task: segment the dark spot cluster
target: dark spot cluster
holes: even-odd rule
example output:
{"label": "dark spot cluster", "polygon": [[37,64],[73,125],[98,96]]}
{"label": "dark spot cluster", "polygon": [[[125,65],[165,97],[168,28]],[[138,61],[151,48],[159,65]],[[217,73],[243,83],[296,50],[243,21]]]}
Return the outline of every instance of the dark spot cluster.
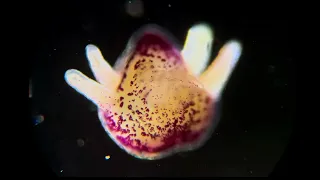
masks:
{"label": "dark spot cluster", "polygon": [[[105,120],[109,129],[125,147],[146,152],[159,152],[174,147],[175,145],[195,142],[203,133],[208,126],[210,115],[210,111],[213,102],[206,92],[194,85],[177,86],[175,81],[168,82],[166,86],[156,79],[163,79],[163,77],[171,77],[171,73],[176,71],[169,71],[170,68],[180,68],[176,63],[182,60],[179,53],[174,52],[178,50],[160,36],[152,34],[145,34],[137,43],[136,50],[132,55],[123,73],[122,79],[118,89],[119,99],[115,102],[120,103],[109,111],[105,113]],[[189,96],[183,96],[178,94],[185,91],[190,92]],[[169,88],[170,93],[165,91],[163,87]],[[181,85],[188,81],[181,81]],[[191,94],[197,94],[197,96]],[[177,88],[174,90],[170,89]]]}
{"label": "dark spot cluster", "polygon": [[149,33],[145,33],[137,42],[136,47],[136,51],[140,53],[142,55],[148,57],[155,57],[155,55],[147,52],[150,48],[152,50],[155,52],[160,51],[165,53],[165,57],[163,58],[169,59],[172,57],[176,60],[182,60],[180,55],[180,51],[178,51],[178,49],[164,37],[163,36],[159,34]]}

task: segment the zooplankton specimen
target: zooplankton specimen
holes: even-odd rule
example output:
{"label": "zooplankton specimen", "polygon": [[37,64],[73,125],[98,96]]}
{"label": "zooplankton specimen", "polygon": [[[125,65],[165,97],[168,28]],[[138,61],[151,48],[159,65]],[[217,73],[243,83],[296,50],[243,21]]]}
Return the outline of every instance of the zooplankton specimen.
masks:
{"label": "zooplankton specimen", "polygon": [[89,78],[76,69],[70,69],[65,74],[65,80],[71,87],[98,106],[98,116],[104,129],[113,141],[121,148],[129,154],[137,158],[151,160],[160,159],[179,152],[195,150],[205,143],[211,135],[217,123],[216,117],[218,113],[216,106],[220,99],[223,88],[239,59],[242,49],[240,43],[234,40],[225,44],[213,62],[207,67],[211,52],[213,40],[213,30],[206,24],[196,24],[189,29],[184,46],[181,48],[170,33],[156,25],[146,25],[133,34],[128,43],[126,48],[115,64],[113,68],[104,59],[99,49],[93,45],[87,45],[86,52],[88,60],[96,81]]}

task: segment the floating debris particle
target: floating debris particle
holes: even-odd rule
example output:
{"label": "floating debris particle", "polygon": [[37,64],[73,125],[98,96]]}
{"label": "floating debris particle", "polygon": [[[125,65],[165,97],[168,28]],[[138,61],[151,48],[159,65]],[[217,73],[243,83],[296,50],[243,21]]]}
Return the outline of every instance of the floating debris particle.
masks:
{"label": "floating debris particle", "polygon": [[110,159],[110,155],[106,155],[105,157],[105,161],[106,160]]}
{"label": "floating debris particle", "polygon": [[38,115],[34,116],[32,120],[33,120],[33,125],[36,126],[43,122],[44,120],[44,116],[42,115]]}
{"label": "floating debris particle", "polygon": [[30,78],[29,83],[29,98],[32,98],[32,80]]}
{"label": "floating debris particle", "polygon": [[79,147],[83,147],[85,143],[83,139],[79,138],[78,140],[77,138],[77,144]]}
{"label": "floating debris particle", "polygon": [[144,13],[144,6],[142,1],[140,0],[130,0],[125,3],[125,7],[126,11],[130,16],[135,17],[137,18],[142,16]]}

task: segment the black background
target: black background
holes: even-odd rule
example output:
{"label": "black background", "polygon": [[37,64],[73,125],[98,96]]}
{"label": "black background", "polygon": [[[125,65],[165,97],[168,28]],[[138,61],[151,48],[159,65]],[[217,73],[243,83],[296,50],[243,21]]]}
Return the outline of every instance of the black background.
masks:
{"label": "black background", "polygon": [[[42,4],[35,12],[38,16],[33,20],[37,25],[34,31],[37,35],[34,40],[37,44],[31,64],[32,71],[33,97],[29,100],[32,104],[31,112],[33,116],[40,114],[44,116],[44,122],[32,128],[35,136],[37,157],[41,157],[40,164],[44,164],[58,176],[117,176],[121,177],[144,176],[254,176],[268,176],[274,168],[284,151],[293,130],[293,120],[295,116],[295,62],[291,56],[288,31],[288,17],[284,11],[277,13],[277,9],[269,9],[266,4],[261,4],[236,11],[231,10],[229,6],[214,6],[215,2],[207,1],[192,1],[188,2],[172,1],[150,1],[144,1],[144,15],[139,18],[135,18],[126,13],[125,4],[129,1],[113,1],[101,3],[95,3],[87,1],[70,1],[62,3],[54,3]],[[239,39],[243,46],[243,54],[223,94],[221,120],[215,132],[207,143],[201,149],[188,153],[184,153],[156,161],[143,161],[126,154],[110,139],[101,126],[96,113],[92,108],[92,104],[66,84],[64,80],[64,73],[67,69],[74,68],[93,78],[86,59],[84,51],[85,46],[90,43],[97,45],[109,63],[113,64],[125,47],[128,40],[133,32],[143,25],[150,23],[155,23],[167,29],[183,44],[188,29],[197,22],[207,22],[214,28],[215,38],[213,58],[224,43],[233,38]],[[77,143],[78,139],[84,139],[84,146],[80,147]],[[103,158],[107,155],[112,156],[108,161]]]}

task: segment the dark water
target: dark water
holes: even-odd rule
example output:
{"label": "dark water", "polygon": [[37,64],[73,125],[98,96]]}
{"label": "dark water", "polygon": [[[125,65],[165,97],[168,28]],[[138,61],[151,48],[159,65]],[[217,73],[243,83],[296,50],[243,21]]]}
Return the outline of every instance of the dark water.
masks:
{"label": "dark water", "polygon": [[[206,2],[146,1],[142,7],[136,5],[130,9],[125,5],[128,1],[107,2],[103,4],[90,3],[89,1],[49,5],[53,9],[45,11],[38,30],[41,34],[36,39],[38,43],[36,50],[36,56],[32,64],[32,112],[35,117],[43,117],[34,127],[37,153],[42,161],[39,167],[47,167],[58,176],[139,176],[183,177],[194,176],[268,176],[272,171],[282,155],[289,141],[295,116],[295,96],[294,63],[289,50],[287,21],[286,16],[274,14],[268,16],[258,10],[251,14],[233,13],[226,8],[225,14],[213,12],[220,7],[213,7],[211,1]],[[108,137],[101,126],[95,109],[90,102],[67,85],[64,80],[64,74],[67,69],[74,68],[93,78],[86,59],[84,49],[87,44],[92,43],[98,46],[109,63],[113,64],[125,47],[128,40],[133,32],[143,25],[150,23],[155,23],[167,29],[183,44],[188,29],[197,22],[208,22],[215,30],[215,41],[213,47],[213,58],[225,42],[233,38],[240,40],[243,46],[243,52],[240,61],[227,85],[222,98],[223,103],[220,122],[214,134],[206,144],[198,150],[188,153],[182,153],[165,159],[154,161],[145,161],[134,158],[123,151]],[[139,12],[126,12],[130,10]]]}

